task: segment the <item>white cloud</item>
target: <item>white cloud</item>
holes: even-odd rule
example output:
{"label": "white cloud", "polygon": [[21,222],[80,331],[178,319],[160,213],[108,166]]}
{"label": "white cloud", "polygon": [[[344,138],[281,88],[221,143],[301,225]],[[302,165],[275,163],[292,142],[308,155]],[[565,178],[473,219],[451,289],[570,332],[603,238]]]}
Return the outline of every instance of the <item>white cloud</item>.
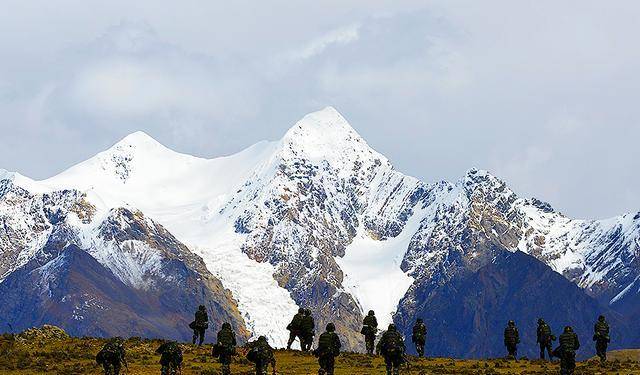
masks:
{"label": "white cloud", "polygon": [[334,30],[308,43],[302,48],[300,50],[294,51],[288,54],[289,59],[294,60],[306,60],[322,53],[326,49],[332,45],[347,45],[357,40],[359,36],[359,31],[360,25],[356,24],[351,26]]}
{"label": "white cloud", "polygon": [[[636,139],[640,138],[640,110],[635,102],[640,83],[640,49],[636,48],[634,36],[640,33],[640,3],[622,0],[613,7],[590,1],[551,2],[397,1],[259,2],[190,2],[159,7],[155,2],[93,1],[79,3],[63,0],[54,4],[10,1],[0,15],[0,114],[0,166],[37,177],[47,176],[102,149],[129,132],[141,129],[178,150],[208,156],[232,153],[258,140],[279,138],[286,128],[307,112],[329,105],[337,106],[372,145],[389,157],[401,170],[427,180],[456,179],[469,167],[491,168],[524,195],[535,195],[576,216],[607,216],[640,208],[640,196],[629,194],[628,186],[640,185],[640,160]],[[123,18],[142,20],[121,22]]]}

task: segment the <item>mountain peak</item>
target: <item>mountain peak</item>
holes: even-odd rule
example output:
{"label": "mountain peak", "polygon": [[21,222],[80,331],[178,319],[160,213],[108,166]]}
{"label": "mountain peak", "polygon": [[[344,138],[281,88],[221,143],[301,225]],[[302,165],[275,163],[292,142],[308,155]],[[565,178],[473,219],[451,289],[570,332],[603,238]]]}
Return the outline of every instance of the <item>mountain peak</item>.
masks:
{"label": "mountain peak", "polygon": [[155,147],[160,146],[164,147],[157,141],[152,137],[143,131],[136,131],[126,136],[113,146],[127,146],[132,147],[151,146]]}
{"label": "mountain peak", "polygon": [[12,180],[14,176],[14,174],[4,169],[0,168],[0,181],[3,180],[7,179]]}
{"label": "mountain peak", "polygon": [[176,154],[178,153],[168,148],[143,131],[136,131],[123,138],[101,154],[105,157],[111,158],[114,155],[126,155],[131,156],[145,154],[149,156],[168,153],[169,154]]}
{"label": "mountain peak", "polygon": [[342,138],[348,136],[360,137],[350,125],[347,121],[335,108],[328,106],[321,110],[307,114],[286,132],[284,139],[293,140],[299,138],[334,138]]}
{"label": "mountain peak", "polygon": [[287,131],[281,142],[285,152],[290,152],[296,157],[302,157],[314,161],[343,162],[347,159],[362,157],[370,157],[375,154],[377,158],[385,159],[371,149],[364,139],[356,132],[342,115],[334,108],[330,106],[323,109],[306,115]]}
{"label": "mountain peak", "polygon": [[481,193],[488,196],[495,197],[502,196],[511,199],[518,198],[515,194],[507,185],[504,181],[488,172],[489,171],[473,168],[468,170],[464,177],[458,181],[457,185],[461,186],[467,194]]}
{"label": "mountain peak", "polygon": [[492,186],[501,186],[506,184],[503,181],[486,170],[481,169],[471,168],[465,174],[461,181],[462,184],[467,187]]}

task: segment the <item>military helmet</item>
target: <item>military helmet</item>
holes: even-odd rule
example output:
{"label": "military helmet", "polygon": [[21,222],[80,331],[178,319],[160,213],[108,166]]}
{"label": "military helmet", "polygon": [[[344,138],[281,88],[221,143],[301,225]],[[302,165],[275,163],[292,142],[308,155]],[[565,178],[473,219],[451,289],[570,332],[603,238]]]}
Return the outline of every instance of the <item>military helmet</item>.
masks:
{"label": "military helmet", "polygon": [[374,316],[374,311],[373,310],[369,310],[368,315],[370,316]]}
{"label": "military helmet", "polygon": [[258,339],[258,341],[262,341],[266,342],[267,340],[265,336],[259,336]]}
{"label": "military helmet", "polygon": [[304,310],[305,311],[303,308],[299,308],[298,313],[300,314],[304,314]]}
{"label": "military helmet", "polygon": [[508,323],[509,326],[514,326],[515,324],[516,323],[512,320],[509,320]]}
{"label": "military helmet", "polygon": [[391,323],[390,325],[389,323],[388,330],[389,331],[396,331],[396,327],[395,324]]}
{"label": "military helmet", "polygon": [[604,315],[600,315],[598,318],[598,319],[600,322],[604,322],[605,321],[605,317]]}
{"label": "military helmet", "polygon": [[199,310],[205,310],[205,306],[203,305],[199,305]]}
{"label": "military helmet", "polygon": [[332,323],[328,323],[326,327],[326,331],[329,332],[334,332],[335,330],[335,325]]}
{"label": "military helmet", "polygon": [[222,329],[231,329],[231,327],[230,323],[226,322],[222,324]]}
{"label": "military helmet", "polygon": [[118,345],[122,345],[124,343],[124,339],[122,337],[118,336],[113,338],[112,337],[111,342],[112,342]]}

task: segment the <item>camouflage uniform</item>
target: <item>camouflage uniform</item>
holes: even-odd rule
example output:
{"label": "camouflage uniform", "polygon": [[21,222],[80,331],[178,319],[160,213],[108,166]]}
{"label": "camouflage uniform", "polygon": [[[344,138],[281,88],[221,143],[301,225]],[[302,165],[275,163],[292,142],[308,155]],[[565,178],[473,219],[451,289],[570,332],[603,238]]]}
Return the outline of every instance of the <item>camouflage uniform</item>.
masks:
{"label": "camouflage uniform", "polygon": [[224,323],[217,335],[217,342],[214,349],[211,349],[216,352],[219,362],[221,365],[221,371],[222,375],[231,375],[230,367],[232,356],[235,355],[236,339],[235,334],[232,330],[230,323]]}
{"label": "camouflage uniform", "polygon": [[320,368],[318,372],[319,375],[334,375],[335,357],[340,354],[341,343],[339,338],[335,331],[335,327],[333,323],[329,323],[326,328],[326,332],[320,335],[318,343],[318,348],[313,352],[318,358]]}
{"label": "camouflage uniform", "polygon": [[163,343],[156,351],[156,353],[161,355],[160,363],[162,367],[161,368],[161,375],[176,375],[181,368],[181,365],[183,360],[182,351],[176,341],[172,341]]}
{"label": "camouflage uniform", "polygon": [[287,349],[291,349],[291,346],[297,337],[300,341],[302,348],[303,339],[301,333],[301,327],[302,321],[304,317],[304,309],[300,308],[297,313],[287,327],[286,329],[290,331],[289,338],[287,345]]}
{"label": "camouflage uniform", "polygon": [[422,319],[418,318],[413,328],[412,333],[412,342],[414,343],[417,353],[420,357],[424,356],[424,352],[426,340],[426,327]]}
{"label": "camouflage uniform", "polygon": [[96,363],[103,365],[104,375],[119,375],[123,364],[127,366],[122,338],[114,338],[106,343],[101,350],[96,356]]}
{"label": "camouflage uniform", "polygon": [[300,330],[301,336],[302,338],[301,347],[303,351],[308,351],[311,349],[313,342],[313,338],[315,334],[314,330],[315,328],[315,321],[311,315],[311,311],[306,309],[303,317],[301,321]]}
{"label": "camouflage uniform", "polygon": [[517,356],[517,346],[520,341],[519,337],[519,333],[514,321],[509,321],[507,326],[504,331],[504,344],[506,348],[508,353],[508,357],[515,359]]}
{"label": "camouflage uniform", "polygon": [[552,341],[556,339],[552,334],[550,326],[542,319],[538,319],[537,336],[537,342],[540,348],[540,359],[545,359],[545,351],[547,352],[550,360],[552,359]]}
{"label": "camouflage uniform", "polygon": [[257,341],[249,344],[250,349],[247,355],[247,359],[255,364],[255,371],[256,375],[267,375],[268,369],[269,364],[271,364],[275,375],[276,360],[272,349],[264,336],[260,336]]}
{"label": "camouflage uniform", "polygon": [[559,338],[559,347],[554,350],[553,356],[560,358],[560,371],[561,375],[573,375],[576,365],[575,360],[576,350],[579,350],[580,344],[577,336],[571,327],[567,326]]}
{"label": "camouflage uniform", "polygon": [[202,345],[204,338],[206,330],[208,327],[208,315],[204,305],[200,305],[198,309],[195,314],[195,320],[189,325],[193,330],[192,342],[194,345],[199,338],[198,345]]}
{"label": "camouflage uniform", "polygon": [[605,362],[607,358],[607,348],[610,341],[609,330],[609,326],[605,319],[605,317],[601,315],[598,319],[598,322],[594,326],[594,334],[593,339],[596,343],[596,352],[601,361]]}
{"label": "camouflage uniform", "polygon": [[363,327],[361,332],[365,337],[366,350],[368,355],[373,355],[375,338],[377,333],[378,323],[373,310],[372,310],[368,312],[368,314],[363,321]]}
{"label": "camouflage uniform", "polygon": [[381,353],[384,357],[386,366],[387,375],[398,375],[399,373],[400,367],[404,361],[404,357],[406,348],[404,343],[404,339],[400,333],[397,330],[394,324],[390,324],[387,331],[382,336],[379,343]]}

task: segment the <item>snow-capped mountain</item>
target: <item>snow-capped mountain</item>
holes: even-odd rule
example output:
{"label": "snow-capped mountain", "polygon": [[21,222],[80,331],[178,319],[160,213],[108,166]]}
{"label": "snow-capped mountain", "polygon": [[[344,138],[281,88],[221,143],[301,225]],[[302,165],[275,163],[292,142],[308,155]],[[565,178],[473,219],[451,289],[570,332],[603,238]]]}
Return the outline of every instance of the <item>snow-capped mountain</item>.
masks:
{"label": "snow-capped mountain", "polygon": [[459,269],[476,269],[493,259],[495,251],[503,249],[511,251],[519,250],[534,256],[606,303],[610,303],[634,281],[640,271],[635,263],[640,250],[640,214],[628,214],[606,220],[573,220],[556,211],[548,204],[537,199],[521,199],[502,181],[485,171],[470,170],[464,178],[454,184],[444,182],[432,185],[427,200],[430,211],[421,221],[421,226],[412,241],[403,261],[403,269],[418,279],[434,280],[436,274],[445,280]]}
{"label": "snow-capped mountain", "polygon": [[203,303],[216,313],[211,325],[219,328],[224,321],[230,322],[242,337],[247,337],[247,332],[232,295],[207,269],[202,259],[194,254],[163,227],[140,212],[127,207],[110,208],[100,204],[98,199],[76,190],[57,190],[47,193],[32,193],[13,183],[17,179],[13,176],[0,182],[0,241],[3,251],[0,266],[2,274],[0,316],[15,329],[25,329],[34,324],[56,323],[77,334],[167,336],[185,339],[189,336],[188,323],[198,305]]}
{"label": "snow-capped mountain", "polygon": [[[141,132],[131,134],[112,147],[48,180],[34,181],[14,173],[0,173],[0,216],[4,229],[1,237],[0,278],[5,279],[39,256],[48,240],[59,210],[73,229],[62,237],[68,243],[77,244],[124,283],[142,290],[150,287],[157,272],[159,254],[144,247],[145,235],[134,247],[121,240],[117,246],[97,228],[109,221],[109,215],[124,209],[140,215],[184,247],[183,252],[201,260],[204,269],[231,291],[234,301],[218,301],[236,306],[250,335],[266,334],[277,347],[286,343],[286,325],[299,306],[312,308],[319,327],[333,320],[351,349],[361,344],[359,332],[363,310],[375,309],[382,324],[413,319],[421,313],[418,307],[431,291],[461,274],[480,270],[504,251],[522,251],[535,257],[605,303],[637,299],[638,264],[640,213],[599,221],[571,220],[542,201],[518,197],[504,182],[484,171],[471,170],[458,182],[425,183],[397,171],[386,158],[372,149],[334,108],[327,108],[301,118],[278,142],[261,142],[237,154],[210,160],[173,152]],[[46,206],[55,194],[66,196]],[[18,208],[29,215],[13,215]]]}

